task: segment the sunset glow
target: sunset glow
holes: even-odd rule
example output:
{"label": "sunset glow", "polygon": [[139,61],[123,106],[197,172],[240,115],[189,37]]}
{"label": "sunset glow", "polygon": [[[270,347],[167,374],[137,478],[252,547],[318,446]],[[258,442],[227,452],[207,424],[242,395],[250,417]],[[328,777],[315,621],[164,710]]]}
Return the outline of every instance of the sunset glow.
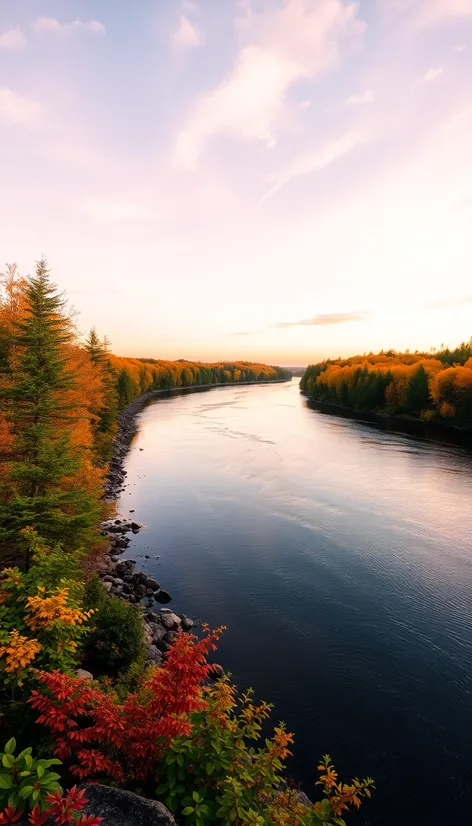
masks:
{"label": "sunset glow", "polygon": [[87,0],[28,0],[0,5],[0,114],[2,198],[0,208],[0,264],[16,261],[22,273],[32,272],[36,259],[46,255],[53,276],[80,311],[79,325],[85,332],[94,324],[111,339],[115,354],[176,359],[247,359],[294,365],[383,348],[414,349],[458,343],[472,334],[472,0],[187,0],[170,3]]}

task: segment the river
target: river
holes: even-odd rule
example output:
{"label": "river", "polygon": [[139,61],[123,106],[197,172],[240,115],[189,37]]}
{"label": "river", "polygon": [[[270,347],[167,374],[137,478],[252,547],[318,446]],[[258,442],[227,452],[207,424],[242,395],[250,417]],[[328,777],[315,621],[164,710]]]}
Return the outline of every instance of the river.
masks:
{"label": "river", "polygon": [[472,496],[472,454],[462,448],[428,442],[310,409],[294,381],[285,384],[220,388],[157,400],[144,409],[126,463],[128,486],[117,505],[125,517],[130,509],[147,528],[135,536],[128,552],[173,595],[172,608],[215,625],[228,625],[217,658],[241,688],[252,685],[257,697],[276,703],[275,721],[282,718],[296,735],[295,754],[288,769],[313,794],[314,767],[321,754],[330,753],[342,777],[372,775],[378,788],[373,798],[350,823],[378,826],[460,824],[469,820],[472,803],[472,550],[470,515]]}

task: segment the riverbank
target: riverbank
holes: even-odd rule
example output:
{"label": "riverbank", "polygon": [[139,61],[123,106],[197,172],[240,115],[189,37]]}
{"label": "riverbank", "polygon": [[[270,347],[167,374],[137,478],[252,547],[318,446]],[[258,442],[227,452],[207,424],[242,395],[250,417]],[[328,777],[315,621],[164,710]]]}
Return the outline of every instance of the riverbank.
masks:
{"label": "riverbank", "polygon": [[454,445],[472,449],[472,432],[467,430],[437,422],[427,422],[408,416],[393,416],[383,412],[363,411],[357,410],[329,402],[324,402],[312,399],[307,393],[301,390],[301,394],[305,397],[310,408],[326,414],[347,418],[375,425],[382,429],[399,433],[430,441]]}

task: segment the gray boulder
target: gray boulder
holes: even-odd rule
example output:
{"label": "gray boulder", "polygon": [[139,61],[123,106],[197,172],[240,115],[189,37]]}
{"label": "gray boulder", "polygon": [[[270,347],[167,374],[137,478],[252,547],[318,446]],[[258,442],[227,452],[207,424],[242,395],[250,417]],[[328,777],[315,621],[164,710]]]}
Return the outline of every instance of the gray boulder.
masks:
{"label": "gray boulder", "polygon": [[159,603],[164,604],[170,602],[172,598],[170,594],[166,591],[161,589],[154,594],[154,599]]}
{"label": "gray boulder", "polygon": [[83,787],[88,801],[84,810],[85,814],[98,816],[102,818],[101,826],[177,826],[174,817],[162,803],[146,799],[131,792],[116,789],[96,784]]}

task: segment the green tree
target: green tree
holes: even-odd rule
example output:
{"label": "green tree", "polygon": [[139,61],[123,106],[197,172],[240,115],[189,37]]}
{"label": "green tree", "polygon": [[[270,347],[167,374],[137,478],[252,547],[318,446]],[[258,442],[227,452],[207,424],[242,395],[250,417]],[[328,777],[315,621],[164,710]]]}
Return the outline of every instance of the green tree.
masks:
{"label": "green tree", "polygon": [[422,363],[418,369],[411,377],[408,383],[407,392],[407,412],[415,415],[419,415],[423,409],[429,408],[430,398],[428,376]]}
{"label": "green tree", "polygon": [[24,318],[15,323],[14,350],[9,380],[2,390],[2,399],[14,436],[12,469],[4,500],[0,506],[0,540],[18,542],[19,530],[32,525],[45,539],[64,542],[65,546],[79,544],[84,531],[88,530],[98,517],[98,504],[84,489],[68,487],[64,480],[73,475],[79,466],[80,454],[71,446],[69,425],[74,420],[74,406],[68,393],[74,386],[74,374],[68,367],[67,346],[73,342],[73,331],[64,300],[50,279],[45,260],[37,263],[36,274],[28,279],[25,291],[26,307]]}

